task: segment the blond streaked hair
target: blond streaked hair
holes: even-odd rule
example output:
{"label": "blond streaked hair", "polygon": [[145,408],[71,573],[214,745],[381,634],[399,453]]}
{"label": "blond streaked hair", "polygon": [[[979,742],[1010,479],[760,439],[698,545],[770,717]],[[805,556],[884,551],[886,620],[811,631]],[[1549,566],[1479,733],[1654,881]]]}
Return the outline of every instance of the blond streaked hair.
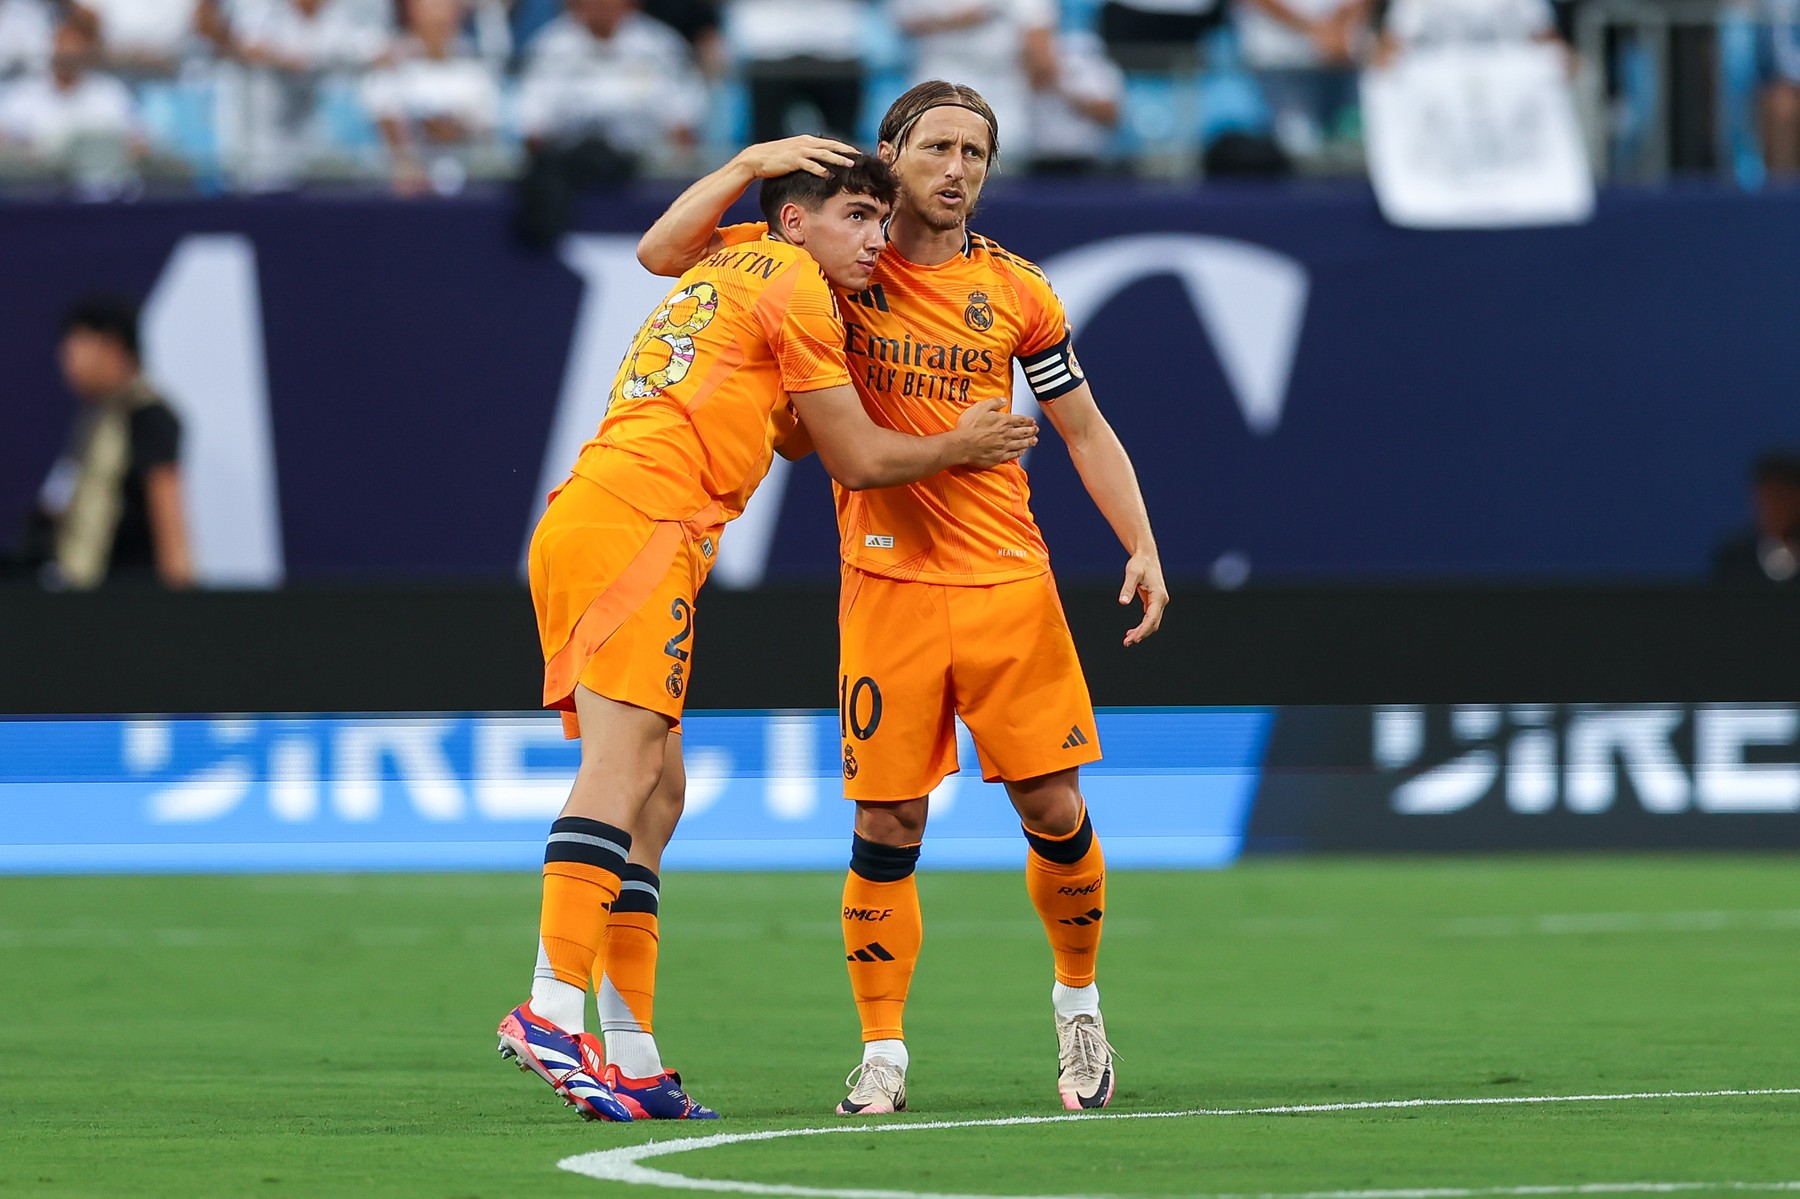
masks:
{"label": "blond streaked hair", "polygon": [[878,131],[878,141],[892,145],[897,153],[903,148],[905,140],[922,116],[931,109],[944,106],[959,107],[974,113],[984,120],[990,135],[989,159],[997,160],[999,152],[997,120],[988,102],[973,87],[941,80],[929,80],[914,86],[893,102],[881,122]]}

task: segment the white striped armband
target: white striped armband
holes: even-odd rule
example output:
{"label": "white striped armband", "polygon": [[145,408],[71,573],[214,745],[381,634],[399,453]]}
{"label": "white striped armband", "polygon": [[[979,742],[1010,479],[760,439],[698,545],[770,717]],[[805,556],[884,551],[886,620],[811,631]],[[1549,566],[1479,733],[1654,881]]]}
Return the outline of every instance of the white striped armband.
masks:
{"label": "white striped armband", "polygon": [[1084,381],[1084,375],[1075,355],[1071,336],[1066,336],[1061,342],[1049,348],[1019,359],[1030,387],[1040,402],[1048,402],[1079,387]]}

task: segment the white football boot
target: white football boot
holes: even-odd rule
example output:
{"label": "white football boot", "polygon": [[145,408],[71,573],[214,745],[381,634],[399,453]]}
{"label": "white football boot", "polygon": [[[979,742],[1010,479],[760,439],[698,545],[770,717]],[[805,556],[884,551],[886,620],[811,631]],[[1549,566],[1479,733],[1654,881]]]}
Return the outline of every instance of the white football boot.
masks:
{"label": "white football boot", "polygon": [[1114,1062],[1115,1052],[1106,1039],[1103,1019],[1097,1014],[1078,1014],[1070,1017],[1056,1016],[1059,1057],[1058,1089],[1065,1108],[1072,1111],[1103,1108],[1111,1101],[1115,1087]]}

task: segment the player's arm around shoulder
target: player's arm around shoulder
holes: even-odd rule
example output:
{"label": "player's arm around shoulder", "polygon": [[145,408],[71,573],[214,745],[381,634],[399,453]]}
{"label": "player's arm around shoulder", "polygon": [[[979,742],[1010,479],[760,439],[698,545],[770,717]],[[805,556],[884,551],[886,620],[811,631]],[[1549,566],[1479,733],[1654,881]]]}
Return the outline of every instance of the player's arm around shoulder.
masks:
{"label": "player's arm around shoulder", "polygon": [[884,428],[871,420],[853,386],[845,385],[789,394],[790,399],[825,468],[838,483],[851,491],[903,485],[957,465],[983,469],[1015,460],[1037,442],[1037,425],[1031,418],[1006,412],[1004,400],[982,400],[965,410],[954,430],[921,437]]}
{"label": "player's arm around shoulder", "polygon": [[1088,492],[1129,554],[1119,604],[1129,604],[1135,596],[1141,600],[1144,614],[1140,623],[1125,635],[1124,644],[1129,647],[1156,632],[1170,597],[1141,489],[1133,466],[1118,436],[1099,409],[1089,385],[1085,383],[1042,404],[1042,411],[1067,445],[1071,459]]}
{"label": "player's arm around shoulder", "polygon": [[747,147],[722,167],[694,183],[680,195],[639,240],[637,255],[641,264],[654,274],[676,278],[728,243],[719,223],[727,211],[755,182],[802,170],[825,176],[831,166],[850,166],[855,148],[833,140],[810,136],[800,136]]}

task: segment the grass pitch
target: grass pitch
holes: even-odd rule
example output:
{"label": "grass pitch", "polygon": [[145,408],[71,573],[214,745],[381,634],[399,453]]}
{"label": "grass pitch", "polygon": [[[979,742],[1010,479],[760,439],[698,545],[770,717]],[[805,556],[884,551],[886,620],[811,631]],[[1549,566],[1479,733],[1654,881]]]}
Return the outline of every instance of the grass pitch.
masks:
{"label": "grass pitch", "polygon": [[[0,1060],[0,1195],[645,1196],[652,1191],[559,1171],[561,1157],[665,1137],[823,1126],[859,1051],[834,915],[840,879],[822,874],[672,875],[665,886],[660,1041],[697,1096],[729,1117],[716,1125],[586,1125],[494,1054],[493,1024],[525,991],[532,957],[537,887],[530,875],[0,879],[0,1007],[15,1050]],[[1258,862],[1216,874],[1116,873],[1111,880],[1101,977],[1110,1035],[1122,1055],[1116,1113],[1440,1097],[1508,1097],[1800,1087],[1800,888],[1792,859],[1695,857]],[[690,1176],[804,1186],[1009,1195],[1153,1195],[1800,1181],[1800,1095],[1124,1120],[824,1136],[733,1145],[647,1164]],[[909,1016],[911,1120],[955,1121],[1056,1114],[1048,952],[1017,875],[923,873],[926,943]]]}

